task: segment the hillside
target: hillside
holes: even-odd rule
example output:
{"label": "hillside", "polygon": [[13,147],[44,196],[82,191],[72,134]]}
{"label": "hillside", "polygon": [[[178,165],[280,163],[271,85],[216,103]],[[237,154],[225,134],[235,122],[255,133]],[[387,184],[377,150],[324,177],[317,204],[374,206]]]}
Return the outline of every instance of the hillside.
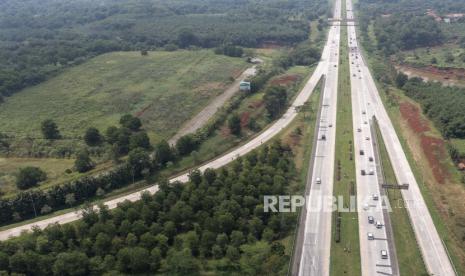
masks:
{"label": "hillside", "polygon": [[42,84],[29,88],[8,98],[0,109],[0,132],[17,137],[40,137],[40,122],[48,118],[56,121],[63,135],[68,138],[80,137],[88,126],[94,126],[102,130],[110,125],[116,124],[122,114],[129,113],[139,116],[152,138],[167,138],[174,134],[180,125],[203,107],[212,97],[221,93],[234,76],[238,75],[247,65],[244,60],[215,54],[207,49],[198,51],[150,52],[148,56],[143,56],[138,52],[117,52],[101,55],[81,65],[72,68]]}

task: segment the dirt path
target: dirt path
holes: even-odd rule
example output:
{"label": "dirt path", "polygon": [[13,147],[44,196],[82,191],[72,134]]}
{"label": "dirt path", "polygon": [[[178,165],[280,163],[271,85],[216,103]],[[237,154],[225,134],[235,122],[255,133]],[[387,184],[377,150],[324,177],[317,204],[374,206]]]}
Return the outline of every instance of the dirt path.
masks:
{"label": "dirt path", "polygon": [[255,75],[256,71],[256,66],[252,66],[244,71],[222,94],[218,96],[214,99],[201,111],[191,119],[185,123],[175,135],[168,141],[170,145],[174,145],[180,137],[194,132],[206,124],[211,117],[216,113],[218,109],[222,107],[227,101],[239,91],[239,85],[241,81],[250,76]]}

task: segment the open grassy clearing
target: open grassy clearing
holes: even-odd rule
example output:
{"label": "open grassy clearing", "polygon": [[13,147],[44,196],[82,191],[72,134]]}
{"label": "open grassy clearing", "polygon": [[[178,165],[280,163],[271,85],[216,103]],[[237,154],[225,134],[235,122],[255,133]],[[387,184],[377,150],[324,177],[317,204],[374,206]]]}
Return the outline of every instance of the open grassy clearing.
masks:
{"label": "open grassy clearing", "polygon": [[[421,48],[409,51],[406,51],[402,53],[405,62],[413,65],[422,66],[427,66],[432,65],[440,67],[465,68],[465,49],[460,48],[460,46],[456,44],[447,44],[437,47],[425,48]],[[453,60],[449,60],[447,58],[449,55],[451,59],[453,58]],[[436,63],[431,62],[435,58]]]}
{"label": "open grassy clearing", "polygon": [[[393,211],[389,213],[394,234],[394,237],[399,268],[401,275],[413,275],[411,276],[427,275],[427,271],[423,262],[419,248],[416,242],[415,235],[411,226],[407,211],[404,206],[401,190],[389,189],[387,194]],[[397,183],[395,175],[386,149],[378,127],[376,131],[383,171],[386,183],[393,184]]]}
{"label": "open grassy clearing", "polygon": [[83,64],[70,69],[50,80],[34,87],[29,88],[7,99],[0,110],[0,132],[21,137],[27,136],[40,137],[40,122],[50,118],[56,121],[63,135],[67,137],[80,137],[88,126],[93,126],[103,130],[110,125],[116,125],[121,115],[129,113],[139,116],[152,139],[168,138],[175,133],[179,126],[206,105],[211,98],[221,93],[234,77],[238,76],[242,70],[249,66],[243,59],[216,55],[211,50],[197,50],[199,51],[150,52],[146,57],[137,52],[116,52],[99,56]]}
{"label": "open grassy clearing", "polygon": [[[349,159],[353,145],[353,128],[352,117],[351,90],[347,41],[347,28],[341,27],[341,38],[339,70],[338,97],[338,108],[336,130],[336,141],[335,170],[334,189],[333,194],[337,197],[341,196],[344,202],[344,207],[349,207],[350,195],[356,195],[355,170],[355,161]],[[340,242],[336,242],[335,238],[336,232],[336,227],[335,223],[338,212],[333,212],[333,218],[331,244],[331,252],[330,275],[361,275],[361,265],[359,241],[358,220],[358,216],[357,212],[345,212],[339,213],[341,219],[340,234]],[[340,171],[338,174],[338,164],[340,161]],[[345,4],[343,0],[343,11],[345,11]],[[341,177],[339,181],[338,177],[339,173]]]}
{"label": "open grassy clearing", "polygon": [[[443,240],[449,252],[455,267],[458,271],[459,275],[465,274],[465,254],[463,240],[465,233],[463,221],[465,218],[462,214],[465,212],[463,202],[465,190],[463,184],[459,183],[458,179],[454,178],[453,182],[443,185],[439,185],[432,174],[432,170],[427,161],[423,152],[421,144],[415,132],[410,129],[406,124],[400,113],[399,106],[396,101],[387,96],[386,91],[397,91],[396,96],[403,96],[403,93],[392,86],[388,86],[379,82],[375,78],[375,81],[386,109],[390,117],[401,142],[403,148],[429,210],[440,236]],[[364,50],[364,55],[368,62],[371,69],[384,62],[377,57],[370,55]],[[449,168],[449,170],[455,171],[455,176],[457,171],[453,168]],[[429,123],[432,127],[432,123],[423,116]],[[436,129],[435,133],[440,133]]]}

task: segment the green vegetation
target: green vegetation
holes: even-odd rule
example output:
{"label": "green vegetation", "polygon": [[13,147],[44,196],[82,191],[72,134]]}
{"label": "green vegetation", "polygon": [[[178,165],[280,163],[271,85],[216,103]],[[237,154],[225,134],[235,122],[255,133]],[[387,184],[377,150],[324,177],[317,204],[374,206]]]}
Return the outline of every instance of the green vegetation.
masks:
{"label": "green vegetation", "polygon": [[25,167],[21,169],[20,169],[17,177],[16,184],[18,188],[23,190],[35,186],[40,182],[46,180],[47,176],[46,173],[39,168],[37,167]]}
{"label": "green vegetation", "polygon": [[415,66],[422,67],[432,65],[441,68],[465,68],[465,47],[461,47],[455,44],[446,44],[439,47],[423,48],[419,48],[414,50],[408,51],[403,52],[396,57],[401,62],[403,62]]}
{"label": "green vegetation", "polygon": [[101,274],[106,272],[167,274],[172,275],[197,275],[202,273],[227,274],[235,273],[277,275],[285,273],[289,256],[285,254],[285,248],[279,240],[287,236],[292,227],[295,216],[283,213],[263,213],[262,194],[284,194],[290,181],[296,177],[290,149],[277,142],[236,161],[228,168],[217,171],[207,170],[203,175],[196,171],[191,172],[190,182],[184,185],[161,183],[159,192],[152,196],[145,193],[141,201],[134,203],[125,202],[112,212],[103,207],[97,212],[87,208],[83,220],[70,224],[50,227],[8,242],[0,243],[0,269],[8,272],[41,275],[53,274],[58,275],[87,275],[91,273]]}
{"label": "green vegetation", "polygon": [[453,87],[444,87],[440,84],[436,83],[425,83],[420,79],[412,78],[402,87],[406,95],[420,103],[425,113],[435,124],[446,138],[465,138],[465,115],[464,108],[465,104],[464,89]]}
{"label": "green vegetation", "polygon": [[[426,267],[423,262],[420,250],[416,242],[416,238],[411,225],[407,210],[404,203],[401,192],[400,190],[392,189],[388,189],[388,196],[392,210],[389,214],[393,230],[396,249],[397,259],[399,263],[399,268],[401,275],[427,275]],[[385,145],[378,127],[377,126],[376,132],[385,181],[390,184],[396,184],[397,182]]]}
{"label": "green vegetation", "polygon": [[[356,195],[355,168],[355,164],[353,156],[353,128],[352,117],[351,90],[347,41],[347,28],[341,27],[341,37],[338,91],[337,122],[336,126],[335,175],[333,193],[334,196],[341,197],[344,203],[344,207],[348,208],[350,203],[350,197]],[[356,212],[333,212],[330,275],[361,275],[361,263],[359,241],[358,220],[358,216]],[[340,227],[338,232],[336,225],[338,219],[340,222]]]}
{"label": "green vegetation", "polygon": [[79,138],[90,125],[102,130],[111,125],[116,124],[121,116],[128,113],[134,114],[141,119],[150,136],[156,140],[171,137],[180,125],[201,109],[212,97],[221,93],[232,77],[236,76],[246,65],[245,60],[217,55],[207,50],[199,51],[150,52],[148,56],[142,56],[136,52],[120,52],[102,55],[79,66],[75,67],[44,83],[28,89],[8,99],[0,110],[0,132],[16,138],[39,137],[40,125],[43,120],[54,119],[64,138]]}
{"label": "green vegetation", "polygon": [[150,50],[162,47],[171,51],[177,48],[198,47],[212,48],[226,44],[253,47],[268,43],[290,45],[304,40],[308,37],[309,21],[328,12],[328,0],[298,0],[284,1],[280,0],[263,2],[259,0],[233,1],[197,0],[164,1],[160,0],[147,1],[129,0],[124,1],[112,0],[105,1],[104,5],[98,1],[77,0],[58,3],[52,0],[37,1],[31,0],[22,1],[6,0],[0,2],[0,57],[2,61],[0,68],[0,103],[2,95],[8,96],[25,87],[37,84],[67,67],[75,65],[97,55],[114,51],[139,51],[143,56]]}

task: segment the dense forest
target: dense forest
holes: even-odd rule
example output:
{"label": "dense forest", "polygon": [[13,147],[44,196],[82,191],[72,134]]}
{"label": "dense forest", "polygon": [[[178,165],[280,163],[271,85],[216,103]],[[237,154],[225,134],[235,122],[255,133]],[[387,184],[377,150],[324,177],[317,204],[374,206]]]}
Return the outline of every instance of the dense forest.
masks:
{"label": "dense forest", "polygon": [[329,8],[326,0],[296,0],[288,1],[276,0],[264,2],[257,0],[225,1],[201,0],[191,1],[129,0],[125,1],[113,0],[90,1],[86,0],[64,1],[7,0],[0,2],[0,83],[0,102],[2,101],[1,95],[7,96],[27,86],[39,83],[64,67],[80,63],[93,56],[110,51],[147,50],[162,47],[169,49],[192,47],[215,47],[227,44],[250,47],[255,47],[265,43],[292,44],[308,39],[309,27],[308,21],[328,12]]}
{"label": "dense forest", "polygon": [[420,103],[428,117],[432,119],[446,138],[465,138],[465,114],[464,110],[465,104],[465,89],[454,87],[445,87],[440,84],[431,82],[427,83],[423,82],[423,80],[416,78],[412,78],[406,82],[403,88],[407,95]]}
{"label": "dense forest", "polygon": [[186,185],[161,183],[159,192],[154,195],[144,194],[142,200],[134,203],[126,202],[111,211],[103,207],[98,211],[86,208],[83,220],[70,224],[50,226],[44,230],[38,230],[19,238],[0,243],[0,272],[30,275],[101,275],[105,273],[109,275],[131,274],[198,275],[202,272],[209,272],[218,275],[285,275],[289,260],[284,246],[279,240],[287,236],[295,223],[295,217],[288,213],[264,213],[262,195],[284,194],[295,175],[290,149],[277,142],[234,161],[229,167],[216,171],[207,169],[203,175],[196,170],[191,173],[189,181]]}
{"label": "dense forest", "polygon": [[[360,26],[362,30],[362,37],[367,41],[370,32],[369,25],[373,24],[373,33],[376,39],[376,48],[383,54],[387,56],[394,54],[401,50],[407,50],[422,47],[440,45],[447,41],[448,37],[439,23],[431,16],[426,15],[428,9],[434,10],[439,15],[447,13],[458,13],[465,12],[465,3],[458,1],[449,0],[445,1],[439,0],[407,0],[398,1],[378,0],[362,0],[357,4],[360,11]],[[371,51],[371,46],[366,48]]]}

